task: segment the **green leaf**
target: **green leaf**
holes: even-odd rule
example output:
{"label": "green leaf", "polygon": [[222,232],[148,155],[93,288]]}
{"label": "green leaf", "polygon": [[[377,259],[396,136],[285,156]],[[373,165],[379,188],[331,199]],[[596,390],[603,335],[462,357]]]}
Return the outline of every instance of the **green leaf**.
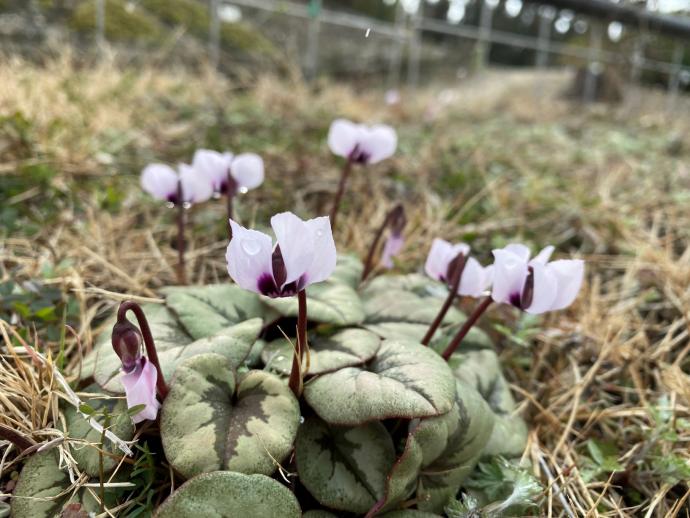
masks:
{"label": "green leaf", "polygon": [[[307,374],[315,375],[333,371],[341,368],[365,363],[375,355],[380,345],[380,338],[376,335],[363,329],[346,329],[330,337],[322,337],[318,336],[309,342],[309,369]],[[289,375],[292,365],[293,347],[285,338],[268,343],[261,354],[267,369],[285,375]]]}
{"label": "green leaf", "polygon": [[315,499],[324,506],[342,511],[364,514],[384,495],[386,475],[395,461],[395,454],[393,442],[382,423],[372,422],[352,428],[331,426],[317,418],[311,417],[300,427],[296,444],[296,462],[300,480]]}
{"label": "green leaf", "polygon": [[317,377],[305,385],[304,396],[309,404],[321,418],[330,423],[353,426],[369,421],[395,417],[410,418],[440,415],[449,411],[455,398],[455,382],[451,372],[444,360],[428,348],[413,342],[404,341],[384,340],[373,360],[362,366],[349,367]]}
{"label": "green leaf", "polygon": [[128,415],[132,417],[143,411],[146,407],[146,405],[144,404],[139,404],[141,405],[136,405],[127,409],[127,411]]}
{"label": "green leaf", "polygon": [[226,283],[201,286],[179,286],[163,288],[162,292],[166,295],[166,305],[177,317],[189,335],[195,339],[206,337],[217,333],[225,328],[256,317],[263,317],[265,312],[257,294],[248,291],[234,284]]}
{"label": "green leaf", "polygon": [[[330,280],[307,287],[307,314],[310,321],[344,326],[360,324],[364,319],[364,311],[359,297],[353,288],[334,280]],[[261,297],[262,301],[283,316],[298,317],[298,306],[297,297],[289,297],[275,298]]]}
{"label": "green leaf", "polygon": [[218,471],[197,476],[186,482],[159,507],[155,515],[158,518],[199,518],[209,516],[222,517],[300,518],[301,512],[298,501],[290,490],[275,480],[263,475],[249,475],[225,471]]}
{"label": "green leaf", "polygon": [[363,271],[363,264],[356,256],[350,255],[338,255],[336,267],[330,278],[332,280],[348,286],[354,289],[358,288]]}
{"label": "green leaf", "polygon": [[516,405],[507,382],[502,373],[499,359],[492,349],[462,350],[454,353],[450,359],[449,364],[456,378],[476,389],[483,397],[495,415],[495,422],[493,431],[484,453],[488,455],[502,455],[508,457],[514,457],[522,454],[527,440],[528,429],[523,419],[519,416],[514,414]]}
{"label": "green leaf", "polygon": [[57,450],[50,450],[44,453],[32,455],[25,463],[13,494],[15,498],[11,498],[12,517],[17,518],[30,518],[55,516],[59,513],[66,499],[62,498],[52,499],[68,488],[70,484],[68,473],[59,469],[57,458]]}
{"label": "green leaf", "polygon": [[241,377],[235,391],[234,366],[222,356],[212,353],[195,356],[180,364],[161,412],[161,436],[166,457],[176,471],[188,478],[200,473],[226,469],[246,473],[260,473],[270,475],[291,451],[300,418],[299,405],[289,388],[275,375],[262,371],[251,371]]}

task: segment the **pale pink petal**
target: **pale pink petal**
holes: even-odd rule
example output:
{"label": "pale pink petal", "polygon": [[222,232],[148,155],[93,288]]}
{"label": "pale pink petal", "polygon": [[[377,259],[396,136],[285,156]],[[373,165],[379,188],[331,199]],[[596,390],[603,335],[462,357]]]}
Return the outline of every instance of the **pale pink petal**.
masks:
{"label": "pale pink petal", "polygon": [[582,284],[584,275],[584,261],[580,260],[558,260],[550,263],[545,267],[556,277],[558,284],[557,295],[551,307],[552,310],[558,310],[566,308],[574,301],[578,294]]}
{"label": "pale pink petal", "polygon": [[395,131],[392,127],[384,125],[376,125],[372,127],[365,129],[360,143],[360,151],[364,152],[367,156],[367,163],[373,164],[388,158],[394,154],[397,146],[397,135]]}
{"label": "pale pink petal", "polygon": [[513,304],[518,301],[521,295],[528,272],[527,262],[517,255],[504,249],[493,250],[495,261],[493,271],[493,281],[492,296],[493,300],[500,303]]}
{"label": "pale pink petal", "polygon": [[259,282],[266,277],[273,278],[272,267],[272,241],[270,236],[254,230],[249,230],[230,220],[232,232],[232,238],[227,248],[226,257],[229,275],[238,285],[245,289],[260,293]]}
{"label": "pale pink petal", "polygon": [[227,182],[227,176],[229,168],[229,163],[224,155],[212,150],[200,149],[195,152],[192,163],[192,167],[196,170],[199,176],[207,178],[210,182],[214,191],[219,192],[223,184]]}
{"label": "pale pink petal", "polygon": [[502,249],[515,255],[522,260],[526,262],[529,260],[530,254],[530,249],[526,245],[518,243],[511,243]]}
{"label": "pale pink petal", "polygon": [[547,267],[540,263],[536,263],[531,266],[533,270],[533,278],[534,282],[532,300],[530,305],[524,310],[531,314],[540,314],[553,309],[553,304],[556,298],[558,289],[558,282],[556,277]]}
{"label": "pale pink petal", "polygon": [[357,145],[359,132],[358,126],[350,121],[343,119],[336,119],[331,124],[328,135],[328,146],[334,154],[347,158]]}
{"label": "pale pink petal", "polygon": [[292,213],[286,212],[272,216],[271,222],[283,259],[287,275],[282,287],[297,280],[305,274],[312,264],[314,257],[315,249],[314,236],[307,226],[305,222]]}
{"label": "pale pink petal", "polygon": [[491,286],[493,282],[494,274],[494,264],[484,267],[484,283],[483,290],[488,290]]}
{"label": "pale pink petal", "polygon": [[443,281],[447,281],[447,271],[449,263],[461,252],[465,255],[469,255],[470,251],[470,246],[464,243],[459,243],[454,245],[442,239],[435,238],[433,242],[425,264],[425,272],[431,277],[437,280]]}
{"label": "pale pink petal", "polygon": [[461,278],[460,284],[458,290],[459,295],[477,297],[481,296],[485,289],[487,284],[485,270],[475,258],[469,257],[466,262]]}
{"label": "pale pink petal", "polygon": [[206,201],[212,197],[213,193],[213,186],[210,178],[205,177],[192,167],[186,164],[179,164],[180,178],[182,186],[183,201],[190,203],[200,203]]}
{"label": "pale pink petal", "polygon": [[533,258],[531,260],[529,264],[531,265],[535,263],[539,263],[545,265],[549,260],[554,250],[554,246],[548,246],[541,250],[539,254]]}
{"label": "pale pink petal", "polygon": [[135,424],[148,419],[153,421],[156,417],[161,404],[156,400],[156,393],[157,371],[154,365],[149,362],[146,358],[142,358],[141,362],[131,373],[123,373],[121,380],[125,390],[128,409],[140,405],[145,405],[145,409],[131,417]]}
{"label": "pale pink petal", "polygon": [[264,164],[262,159],[259,155],[252,153],[242,153],[234,157],[231,166],[231,173],[239,188],[242,191],[253,189],[261,185],[264,180]]}
{"label": "pale pink petal", "polygon": [[404,245],[404,238],[400,235],[390,234],[385,242],[383,252],[382,250],[381,264],[387,269],[393,268],[394,264],[392,259],[400,253]]}
{"label": "pale pink petal", "polygon": [[329,218],[330,217],[326,216],[308,220],[304,223],[313,237],[314,247],[314,253],[312,261],[305,273],[305,284],[299,288],[302,288],[309,284],[320,282],[326,279],[331,275],[335,268],[337,259],[337,254]]}
{"label": "pale pink petal", "polygon": [[163,164],[150,164],[143,169],[140,180],[142,189],[158,200],[171,201],[176,197],[177,193],[178,175],[171,167]]}

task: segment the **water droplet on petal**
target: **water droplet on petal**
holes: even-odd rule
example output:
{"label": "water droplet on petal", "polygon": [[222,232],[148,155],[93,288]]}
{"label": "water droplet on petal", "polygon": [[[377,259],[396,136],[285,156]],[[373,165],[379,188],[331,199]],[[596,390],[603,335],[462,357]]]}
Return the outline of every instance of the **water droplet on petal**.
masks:
{"label": "water droplet on petal", "polygon": [[247,254],[251,256],[254,256],[258,254],[261,248],[260,244],[258,240],[252,239],[244,239],[241,243],[242,250]]}
{"label": "water droplet on petal", "polygon": [[304,416],[300,416],[299,420],[300,424],[302,424],[306,421],[305,420]]}
{"label": "water droplet on petal", "polygon": [[240,186],[238,190],[240,194],[245,194],[247,193],[249,189],[247,187],[243,186]]}
{"label": "water droplet on petal", "polygon": [[317,229],[316,232],[316,237],[318,238],[323,237],[324,233],[325,232],[321,229]]}
{"label": "water droplet on petal", "polygon": [[186,209],[190,209],[192,205],[190,202],[183,202],[183,208]]}

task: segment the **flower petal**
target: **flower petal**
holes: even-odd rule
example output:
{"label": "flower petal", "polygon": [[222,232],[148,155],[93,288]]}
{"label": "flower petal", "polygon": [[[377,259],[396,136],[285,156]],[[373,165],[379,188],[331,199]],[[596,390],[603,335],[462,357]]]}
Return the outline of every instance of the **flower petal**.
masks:
{"label": "flower petal", "polygon": [[334,154],[347,158],[354,149],[358,142],[359,129],[358,125],[345,119],[336,119],[331,124],[328,135],[328,146]]}
{"label": "flower petal", "polygon": [[313,261],[305,273],[305,282],[304,287],[309,284],[320,282],[327,279],[331,275],[335,268],[337,259],[337,254],[330,223],[330,218],[327,216],[307,220],[305,224],[313,236],[314,248]]}
{"label": "flower petal", "polygon": [[392,258],[398,255],[404,246],[404,238],[400,235],[391,233],[388,237],[384,245],[381,258],[381,264],[386,268],[390,269],[394,266]]}
{"label": "flower petal", "polygon": [[584,273],[584,261],[580,260],[556,260],[545,266],[556,278],[558,282],[557,296],[552,305],[552,310],[559,310],[568,307],[576,298],[580,290],[583,281]]}
{"label": "flower petal", "polygon": [[261,293],[258,282],[264,277],[269,275],[272,279],[272,241],[270,236],[259,231],[249,230],[230,220],[232,232],[232,238],[227,248],[226,257],[229,275],[238,285],[245,289],[259,293]]}
{"label": "flower petal", "polygon": [[213,193],[213,187],[211,179],[204,176],[192,167],[186,164],[179,164],[180,178],[182,186],[183,201],[190,203],[200,203],[206,201],[212,197]]}
{"label": "flower petal", "polygon": [[285,281],[281,287],[297,280],[305,274],[312,264],[315,250],[314,235],[302,220],[292,213],[285,212],[272,216],[271,222],[283,259],[287,273]]}
{"label": "flower petal", "polygon": [[361,141],[359,142],[361,150],[365,152],[368,156],[367,163],[373,164],[383,160],[393,155],[397,146],[397,135],[395,131],[392,127],[385,125],[376,125],[369,128],[364,128],[362,132]]}
{"label": "flower petal", "polygon": [[512,304],[513,298],[521,295],[528,272],[527,264],[526,260],[511,252],[504,249],[497,249],[492,252],[494,256],[495,260],[493,271],[493,280],[492,297],[494,301],[501,303]]}
{"label": "flower petal", "polygon": [[555,248],[552,246],[547,246],[539,252],[539,254],[533,258],[531,260],[529,264],[531,265],[535,263],[539,263],[545,265],[549,260]]}
{"label": "flower petal", "polygon": [[522,260],[526,262],[529,260],[530,254],[530,249],[526,245],[518,243],[510,243],[502,249],[515,255]]}
{"label": "flower petal", "polygon": [[148,419],[153,421],[156,417],[161,404],[156,400],[156,393],[157,371],[154,365],[142,357],[140,365],[131,372],[123,375],[121,380],[125,390],[128,408],[130,408],[140,405],[145,405],[145,409],[132,417],[134,424]]}
{"label": "flower petal", "polygon": [[425,272],[431,277],[440,281],[446,281],[448,266],[451,261],[461,252],[467,256],[470,251],[470,246],[464,243],[459,243],[454,245],[442,239],[435,238],[433,242],[425,263]]}
{"label": "flower petal", "polygon": [[558,281],[556,276],[543,264],[538,262],[530,266],[533,268],[534,283],[532,301],[525,311],[531,314],[540,314],[553,309],[553,305],[558,292]]}
{"label": "flower petal", "polygon": [[141,175],[140,182],[143,189],[145,191],[155,198],[161,200],[170,201],[176,197],[177,193],[178,174],[170,167],[163,164],[150,164],[144,168]]}
{"label": "flower petal", "polygon": [[237,183],[240,190],[248,190],[253,189],[261,185],[264,180],[264,164],[262,159],[259,155],[252,153],[242,153],[234,157],[231,166],[231,174]]}
{"label": "flower petal", "polygon": [[469,257],[465,265],[458,290],[458,294],[465,296],[478,297],[482,295],[488,284],[486,279],[487,275],[485,270],[477,260],[472,257]]}
{"label": "flower petal", "polygon": [[200,149],[195,152],[192,163],[192,167],[196,170],[199,175],[209,180],[214,191],[219,192],[222,186],[227,180],[227,176],[229,168],[229,162],[224,155],[216,151],[203,149]]}

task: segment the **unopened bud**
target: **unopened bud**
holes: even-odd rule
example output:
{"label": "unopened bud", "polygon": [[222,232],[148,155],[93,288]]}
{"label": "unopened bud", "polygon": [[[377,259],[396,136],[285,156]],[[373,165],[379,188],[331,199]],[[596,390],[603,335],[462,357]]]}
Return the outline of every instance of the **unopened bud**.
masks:
{"label": "unopened bud", "polygon": [[392,235],[400,236],[402,233],[407,222],[404,208],[402,204],[398,204],[390,211],[389,216],[390,227]]}
{"label": "unopened bud", "polygon": [[125,372],[129,372],[133,370],[141,357],[141,348],[143,341],[142,335],[138,328],[128,321],[124,320],[115,324],[112,331],[111,340],[113,348],[120,359]]}

